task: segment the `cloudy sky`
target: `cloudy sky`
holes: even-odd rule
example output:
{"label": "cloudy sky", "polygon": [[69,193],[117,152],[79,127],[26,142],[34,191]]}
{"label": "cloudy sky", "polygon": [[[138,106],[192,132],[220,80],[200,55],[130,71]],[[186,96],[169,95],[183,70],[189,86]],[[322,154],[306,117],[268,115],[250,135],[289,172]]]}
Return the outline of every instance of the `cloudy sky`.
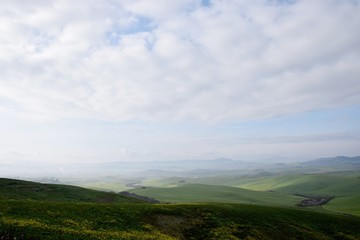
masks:
{"label": "cloudy sky", "polygon": [[0,8],[0,161],[51,161],[58,162],[175,160],[184,159],[210,159],[220,157],[246,160],[274,158],[283,159],[297,159],[344,155],[360,155],[360,2],[356,0],[164,0],[53,0],[1,0]]}

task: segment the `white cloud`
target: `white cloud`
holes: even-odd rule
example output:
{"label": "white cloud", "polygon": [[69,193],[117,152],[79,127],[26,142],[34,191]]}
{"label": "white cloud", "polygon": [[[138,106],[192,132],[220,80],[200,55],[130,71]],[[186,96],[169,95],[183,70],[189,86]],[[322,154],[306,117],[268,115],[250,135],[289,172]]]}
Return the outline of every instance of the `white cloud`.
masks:
{"label": "white cloud", "polygon": [[266,118],[338,106],[360,104],[360,80],[360,6],[358,1],[297,1],[290,4],[283,4],[278,1],[212,1],[209,7],[202,6],[199,1],[160,1],[139,0],[135,1],[37,1],[31,3],[21,1],[4,1],[0,7],[0,68],[2,75],[0,82],[0,113],[24,118],[43,119],[76,118],[91,118],[117,120],[139,119],[160,121],[167,120],[192,120],[209,122],[221,120]]}

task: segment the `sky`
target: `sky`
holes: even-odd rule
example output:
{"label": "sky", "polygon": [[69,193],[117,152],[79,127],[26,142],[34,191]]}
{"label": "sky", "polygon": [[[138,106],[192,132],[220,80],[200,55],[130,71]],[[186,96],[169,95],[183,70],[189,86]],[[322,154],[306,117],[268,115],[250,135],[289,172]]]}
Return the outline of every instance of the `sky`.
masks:
{"label": "sky", "polygon": [[360,156],[360,0],[355,0],[159,0],[31,0],[1,0],[0,8],[0,164],[17,161],[72,162],[142,161],[229,158],[248,161],[271,160],[291,161],[343,155]]}

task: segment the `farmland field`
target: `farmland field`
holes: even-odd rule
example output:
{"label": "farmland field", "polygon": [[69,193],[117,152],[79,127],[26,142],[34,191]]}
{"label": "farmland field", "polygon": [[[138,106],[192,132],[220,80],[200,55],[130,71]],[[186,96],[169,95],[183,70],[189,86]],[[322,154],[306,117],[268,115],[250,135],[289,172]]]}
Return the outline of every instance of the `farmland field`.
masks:
{"label": "farmland field", "polygon": [[[198,178],[176,178],[156,179],[148,180],[143,182],[145,189],[138,188],[130,191],[140,194],[144,194],[167,201],[174,202],[184,202],[188,201],[193,202],[201,201],[216,202],[254,203],[258,204],[292,206],[296,205],[296,201],[300,201],[300,198],[295,198],[294,195],[311,196],[332,196],[335,198],[321,208],[326,210],[356,215],[360,216],[360,183],[359,172],[343,172],[341,173],[295,174],[284,174],[272,176],[260,177],[252,177],[222,176]],[[253,200],[250,196],[254,196]]]}
{"label": "farmland field", "polygon": [[199,184],[187,184],[182,186],[170,188],[140,188],[129,191],[141,195],[148,196],[166,202],[178,203],[193,202],[215,202],[238,203],[257,204],[266,205],[294,206],[301,201],[302,197],[291,195],[286,193],[266,192],[256,191],[226,186],[219,186]]}

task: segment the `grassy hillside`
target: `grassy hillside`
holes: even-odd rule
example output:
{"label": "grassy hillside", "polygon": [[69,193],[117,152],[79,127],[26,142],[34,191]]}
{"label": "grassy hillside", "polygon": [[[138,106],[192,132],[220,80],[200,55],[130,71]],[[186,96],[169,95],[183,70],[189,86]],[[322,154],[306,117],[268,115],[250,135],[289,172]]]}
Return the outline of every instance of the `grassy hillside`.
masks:
{"label": "grassy hillside", "polygon": [[239,180],[238,184],[235,184],[239,187],[262,191],[271,190],[275,190],[285,192],[299,193],[312,194],[322,194],[335,195],[339,196],[351,194],[360,194],[360,178],[356,177],[341,176],[337,175],[327,174],[306,174],[302,175],[285,175],[262,178],[258,178],[248,179],[245,181]]}
{"label": "grassy hillside", "polygon": [[343,172],[345,173],[321,174],[286,174],[271,176],[260,177],[248,176],[221,176],[198,178],[178,178],[156,179],[150,179],[141,183],[145,186],[162,187],[174,187],[184,185],[184,183],[196,183],[212,185],[220,185],[244,188],[259,191],[266,191],[273,190],[292,193],[321,194],[344,195],[360,193],[360,172]]}
{"label": "grassy hillside", "polygon": [[331,211],[340,212],[357,215],[360,216],[360,177],[356,174],[338,174],[322,174],[300,175],[290,175],[253,179],[243,183],[239,182],[237,186],[255,190],[272,190],[290,193],[297,193],[311,195],[331,195],[336,197],[324,206],[323,204],[323,208]]}
{"label": "grassy hillside", "polygon": [[73,186],[52,184],[42,184],[33,182],[18,180],[0,178],[0,200],[7,200],[11,199],[18,200],[37,200],[65,202],[134,202],[140,202],[134,199],[118,195],[114,193],[98,191]]}
{"label": "grassy hillside", "polygon": [[[167,199],[167,194],[178,196],[182,199],[189,200],[189,197],[185,196],[190,192],[181,186],[188,184],[196,183],[212,185],[229,186],[245,189],[259,191],[274,191],[278,193],[313,195],[330,195],[336,197],[325,205],[321,206],[326,210],[351,214],[360,216],[360,172],[356,171],[354,172],[340,172],[316,174],[289,174],[272,176],[258,177],[250,176],[244,177],[234,176],[222,176],[198,178],[177,178],[155,179],[144,181],[142,184],[146,186],[154,186],[164,188],[176,188],[172,190],[168,189],[160,189],[148,190],[149,193],[143,190],[135,190],[140,192],[141,191],[152,196]],[[211,194],[216,192],[209,191],[210,198],[205,191],[201,199],[213,202],[218,202],[222,200],[212,198]],[[290,202],[291,202],[285,194],[284,202]],[[243,195],[235,198],[241,202]],[[269,203],[274,202],[261,197],[256,199],[265,199]],[[226,194],[223,201],[229,201]],[[264,204],[262,201],[257,203]],[[184,189],[185,193],[181,193]],[[278,201],[279,204],[283,202]]]}
{"label": "grassy hillside", "polygon": [[7,239],[66,239],[80,240],[85,239],[176,239],[235,239],[350,239],[360,239],[360,219],[355,217],[312,212],[300,210],[250,205],[224,204],[189,204],[163,205],[116,203],[112,204],[90,203],[72,203],[14,200],[0,200],[0,238]]}
{"label": "grassy hillside", "polygon": [[[201,204],[151,204],[134,202],[130,199],[112,193],[100,192],[71,186],[40,184],[31,182],[7,179],[0,179],[0,238],[5,240],[14,239],[34,240],[39,239],[71,239],[75,240],[96,239],[161,239],[165,240],[176,239],[234,239],[350,239],[360,239],[360,218],[351,216],[315,212],[291,208],[270,207],[255,205],[227,204],[223,203]],[[262,193],[231,187],[221,187],[193,184],[182,186],[189,193],[188,197],[194,194],[211,196],[212,200],[220,200],[225,198],[250,202],[264,204],[283,198],[282,206],[298,200],[285,194],[275,193]]]}
{"label": "grassy hillside", "polygon": [[358,195],[359,196],[343,197],[339,197],[334,199],[322,207],[325,209],[331,211],[345,213],[351,214],[355,215],[360,216],[360,196]]}
{"label": "grassy hillside", "polygon": [[140,188],[131,190],[129,191],[141,195],[147,196],[166,202],[180,203],[189,202],[215,202],[238,203],[242,203],[266,205],[294,206],[303,199],[300,197],[284,193],[270,192],[262,192],[226,186],[219,186],[199,184],[186,184],[178,187],[168,188]]}
{"label": "grassy hillside", "polygon": [[100,180],[96,181],[88,182],[77,183],[73,184],[84,188],[87,188],[102,191],[109,191],[120,192],[129,189],[124,182],[118,181],[105,181]]}

